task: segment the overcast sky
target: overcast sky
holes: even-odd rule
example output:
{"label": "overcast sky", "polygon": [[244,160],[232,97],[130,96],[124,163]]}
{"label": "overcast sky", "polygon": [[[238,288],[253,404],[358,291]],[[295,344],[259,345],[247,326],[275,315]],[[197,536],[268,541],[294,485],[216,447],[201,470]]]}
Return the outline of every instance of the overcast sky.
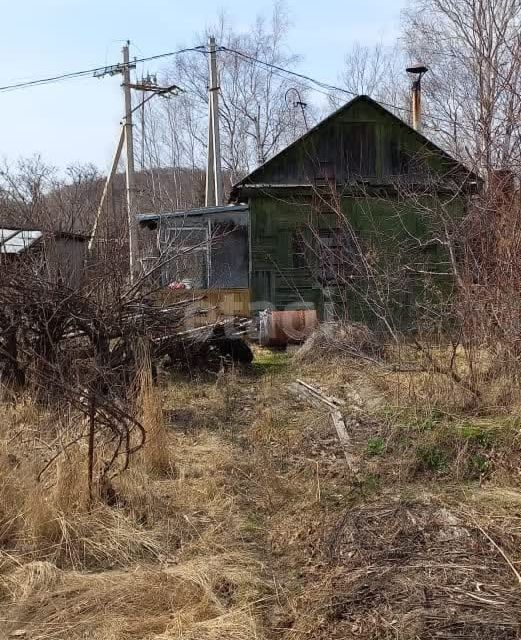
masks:
{"label": "overcast sky", "polygon": [[[246,28],[257,13],[270,10],[268,3],[261,0],[225,0],[220,4],[206,0],[3,0],[2,22],[0,86],[16,82],[119,62],[124,39],[132,42],[131,56],[145,57],[193,44],[193,35],[213,22],[220,10],[224,9],[237,28]],[[105,171],[110,161],[122,113],[122,98],[119,77],[101,79],[85,78],[34,88],[0,93],[0,155],[11,161],[36,154],[61,169],[69,164],[91,162]],[[288,0],[287,5],[293,24],[290,36],[291,51],[304,55],[299,70],[325,81],[336,82],[345,53],[355,41],[370,44],[380,41],[391,42],[397,34],[402,0]],[[158,62],[137,71],[160,71],[165,62]]]}

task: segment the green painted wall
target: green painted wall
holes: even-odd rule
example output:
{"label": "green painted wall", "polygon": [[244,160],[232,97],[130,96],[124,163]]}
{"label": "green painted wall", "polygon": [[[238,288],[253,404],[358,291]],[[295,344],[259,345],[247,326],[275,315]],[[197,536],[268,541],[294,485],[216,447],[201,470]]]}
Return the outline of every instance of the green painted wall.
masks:
{"label": "green painted wall", "polygon": [[[395,293],[382,300],[382,313],[393,318],[394,323],[402,328],[415,323],[416,305],[430,295],[449,294],[452,288],[451,279],[443,275],[437,276],[431,274],[448,272],[448,256],[439,244],[431,244],[420,250],[416,238],[428,241],[433,234],[425,217],[418,212],[416,203],[400,202],[395,198],[344,197],[340,199],[341,213],[317,213],[310,196],[299,195],[284,199],[277,198],[267,195],[250,199],[252,261],[251,296],[263,309],[268,302],[278,309],[288,308],[291,304],[296,308],[304,308],[311,305],[323,313],[324,301],[323,287],[316,276],[320,266],[313,261],[319,258],[313,251],[321,229],[344,229],[349,226],[354,232],[366,257],[378,256],[377,272],[381,278],[387,263],[390,278],[396,275],[398,270],[405,274],[404,266],[430,272],[426,277],[411,273],[404,287],[401,282]],[[352,320],[373,324],[376,320],[374,309],[378,294],[374,287],[365,287],[363,282],[351,287],[343,287],[334,294],[337,306],[347,311]],[[450,208],[452,215],[459,215],[462,209],[462,201],[455,201]],[[303,247],[295,245],[297,238],[304,243],[306,254],[304,261],[295,254]],[[434,205],[424,198],[422,203],[427,209]]]}
{"label": "green painted wall", "polygon": [[[430,298],[439,300],[450,295],[453,280],[444,274],[448,271],[448,258],[443,248],[435,243],[419,249],[417,238],[425,242],[432,238],[436,217],[424,214],[430,209],[436,209],[441,201],[447,202],[443,215],[460,216],[464,209],[464,197],[454,197],[454,190],[465,174],[464,168],[396,118],[370,100],[363,98],[352,103],[249,176],[240,187],[250,206],[252,279],[252,299],[261,309],[269,303],[280,309],[313,305],[323,315],[327,294],[316,276],[319,265],[313,264],[312,249],[304,261],[298,258],[297,236],[307,248],[312,247],[319,229],[350,227],[369,261],[377,255],[378,273],[388,272],[390,281],[400,273],[400,285],[392,295],[381,296],[382,302],[378,308],[379,289],[371,282],[358,278],[355,286],[340,286],[330,291],[337,306],[346,311],[352,320],[375,324],[379,313],[392,321],[396,328],[413,327],[425,301]],[[332,197],[335,192],[335,204],[331,207],[324,203]],[[430,272],[420,276],[417,271]]]}

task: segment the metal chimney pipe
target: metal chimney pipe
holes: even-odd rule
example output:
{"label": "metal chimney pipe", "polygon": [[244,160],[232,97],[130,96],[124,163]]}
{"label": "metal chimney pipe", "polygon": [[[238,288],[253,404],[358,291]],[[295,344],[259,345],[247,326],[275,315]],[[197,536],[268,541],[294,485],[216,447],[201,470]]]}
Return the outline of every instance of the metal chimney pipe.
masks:
{"label": "metal chimney pipe", "polygon": [[409,67],[405,71],[416,76],[412,83],[411,91],[412,105],[412,125],[415,130],[421,131],[422,125],[421,98],[421,81],[423,76],[428,70],[427,66],[421,65]]}
{"label": "metal chimney pipe", "polygon": [[419,78],[413,82],[412,87],[411,95],[412,99],[412,125],[415,130],[420,131],[421,129],[421,81]]}

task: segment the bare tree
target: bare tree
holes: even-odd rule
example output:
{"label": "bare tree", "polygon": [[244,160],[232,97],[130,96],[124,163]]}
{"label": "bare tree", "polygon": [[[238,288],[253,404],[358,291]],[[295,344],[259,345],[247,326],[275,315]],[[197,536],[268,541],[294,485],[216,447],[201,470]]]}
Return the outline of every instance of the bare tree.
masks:
{"label": "bare tree", "polygon": [[64,175],[59,175],[56,169],[44,163],[40,157],[19,160],[14,166],[4,165],[0,170],[0,224],[16,227],[34,227],[57,231],[88,233],[101,195],[102,179],[97,169],[91,165],[76,165],[66,168]]}
{"label": "bare tree", "polygon": [[430,69],[424,80],[426,124],[445,146],[462,159],[481,168],[487,175],[495,168],[519,168],[520,158],[519,150],[521,114],[521,39],[519,32],[521,17],[521,3],[517,0],[411,0],[404,14],[404,43],[409,56],[426,64]]}
{"label": "bare tree", "polygon": [[[307,89],[299,83],[268,65],[294,69],[299,57],[288,53],[287,40],[289,21],[283,5],[275,4],[270,19],[259,16],[248,32],[238,32],[223,14],[218,23],[196,37],[196,44],[206,43],[209,34],[215,35],[219,47],[218,58],[220,85],[220,117],[223,166],[232,183],[257,165],[262,163],[301,134],[306,127],[300,108],[296,110],[286,95],[292,86],[298,89],[303,102],[307,102]],[[194,52],[189,56],[178,57],[166,76],[165,83],[176,83],[186,91],[183,95],[167,102],[158,102],[150,108],[146,133],[148,161],[152,167],[167,163],[171,166],[198,168],[204,167],[206,145],[208,69],[206,56]]]}
{"label": "bare tree", "polygon": [[[367,46],[356,42],[345,57],[343,70],[340,76],[341,87],[355,95],[368,95],[380,102],[400,117],[406,119],[409,105],[407,80],[404,71],[405,66],[404,55],[397,43],[392,46],[387,46],[382,43],[378,43],[373,46]],[[334,95],[333,104],[338,105],[339,101],[345,101],[345,95],[340,96]]]}

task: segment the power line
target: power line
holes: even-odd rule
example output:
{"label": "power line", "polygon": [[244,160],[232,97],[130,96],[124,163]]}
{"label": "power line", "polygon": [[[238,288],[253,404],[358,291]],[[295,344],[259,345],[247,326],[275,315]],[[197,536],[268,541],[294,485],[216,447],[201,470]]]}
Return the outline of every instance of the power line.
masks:
{"label": "power line", "polygon": [[[359,94],[338,86],[318,80],[312,77],[260,59],[240,51],[223,46],[218,49],[239,56],[252,63],[261,65],[274,71],[293,76],[305,81],[313,84],[329,92],[334,91],[346,94],[352,97],[357,97]],[[470,131],[474,131],[470,128],[460,123],[427,113],[425,115],[435,121],[452,126],[456,125],[461,128]],[[412,109],[376,99],[376,101],[383,106],[410,114]],[[319,89],[314,89],[329,96],[331,94]]]}
{"label": "power line", "polygon": [[274,64],[259,59],[240,51],[222,46],[220,46],[219,50],[225,51],[239,56],[258,64],[264,65],[266,67],[288,74],[292,75],[306,81],[311,82],[327,90],[334,90],[348,94],[354,97],[359,95],[351,91],[323,82],[311,77]]}
{"label": "power line", "polygon": [[[290,75],[313,85],[309,88],[329,97],[332,91],[356,97],[357,93],[292,70],[260,59],[240,51],[223,46],[219,46],[218,51],[224,51],[239,56],[253,64],[259,64],[274,71],[278,75],[282,74]],[[121,72],[124,65],[119,63],[112,65],[107,65],[33,80],[0,86],[0,93],[50,84],[71,79],[91,76],[97,74],[115,74]],[[205,55],[209,52],[204,44],[194,47],[186,48],[133,60],[128,64],[133,67],[137,64],[166,58],[190,52],[198,52]],[[425,115],[434,121],[462,128],[471,131],[471,129],[460,123],[427,113]],[[410,113],[412,109],[377,99],[381,105],[401,112]]]}
{"label": "power line", "polygon": [[[81,77],[91,76],[97,73],[109,72],[115,70],[121,71],[124,65],[119,63],[114,65],[107,65],[84,70],[76,71],[38,79],[2,86],[0,86],[0,92],[5,92],[39,86]],[[129,66],[139,63],[147,62],[161,59],[189,52],[199,52],[205,54],[207,53],[205,45],[201,45],[196,47],[188,48],[133,60],[129,62]]]}
{"label": "power line", "polygon": [[[312,77],[266,61],[260,59],[240,51],[223,46],[219,46],[218,51],[224,51],[239,56],[253,64],[259,64],[276,72],[293,76],[310,83],[315,86],[311,88],[327,96],[333,91],[356,97],[357,93],[335,85],[318,80]],[[121,72],[124,65],[119,63],[112,65],[108,65],[32,80],[8,85],[0,86],[0,92],[5,92],[45,85],[76,78],[91,76],[97,74],[115,74]],[[157,60],[189,52],[198,52],[205,55],[209,52],[204,44],[199,46],[187,48],[132,60],[129,65],[135,66],[135,64]],[[410,108],[383,101],[377,100],[383,106],[407,113],[411,112]],[[454,126],[455,122],[426,113],[425,115],[436,121]],[[462,128],[466,128],[463,124],[455,123]]]}

